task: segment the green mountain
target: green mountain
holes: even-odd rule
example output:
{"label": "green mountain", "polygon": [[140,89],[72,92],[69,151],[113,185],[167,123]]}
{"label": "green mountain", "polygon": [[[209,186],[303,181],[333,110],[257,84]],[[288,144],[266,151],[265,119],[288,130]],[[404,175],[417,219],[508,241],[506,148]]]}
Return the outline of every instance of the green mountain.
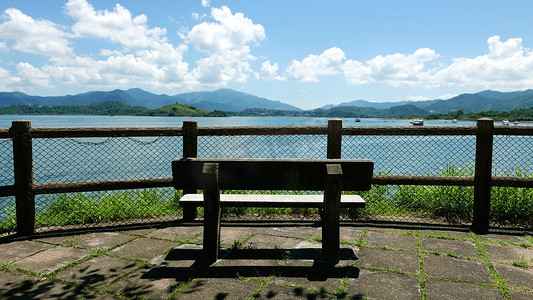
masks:
{"label": "green mountain", "polygon": [[199,108],[207,110],[242,111],[248,108],[262,108],[274,110],[294,110],[298,111],[302,109],[278,101],[274,101],[230,89],[219,89],[212,92],[194,92],[177,95],[173,97],[176,103],[180,103],[192,105]]}
{"label": "green mountain", "polygon": [[0,107],[11,105],[23,104],[30,105],[87,105],[100,102],[117,101],[134,106],[142,106],[151,109],[155,109],[165,105],[178,103],[192,105],[200,109],[207,110],[240,111],[250,108],[261,108],[279,110],[301,110],[298,108],[284,103],[263,98],[229,89],[221,89],[214,91],[195,92],[175,95],[173,96],[152,94],[141,89],[117,90],[108,91],[95,91],[74,95],[45,97],[37,96],[32,96],[18,92],[0,92]]}
{"label": "green mountain", "polygon": [[421,101],[382,102],[370,102],[363,100],[357,100],[349,102],[345,102],[337,105],[327,105],[321,108],[328,109],[338,107],[354,106],[361,107],[372,107],[382,109],[389,109],[393,107],[405,105],[411,105],[425,110],[426,114],[433,113],[446,113],[461,110],[465,112],[471,112],[491,110],[508,111],[515,109],[533,107],[533,90],[529,89],[524,91],[506,92],[501,92],[488,90],[479,92],[474,94],[462,94],[446,100],[437,99],[433,100]]}

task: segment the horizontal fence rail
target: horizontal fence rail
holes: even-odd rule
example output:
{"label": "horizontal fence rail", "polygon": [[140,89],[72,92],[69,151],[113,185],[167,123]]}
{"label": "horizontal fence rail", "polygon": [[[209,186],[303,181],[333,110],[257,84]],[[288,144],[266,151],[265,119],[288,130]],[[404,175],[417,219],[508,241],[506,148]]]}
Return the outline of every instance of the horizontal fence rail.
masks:
{"label": "horizontal fence rail", "polygon": [[[54,181],[48,182],[39,174],[37,182],[34,172],[42,172],[37,166],[43,165],[52,175],[57,171],[55,158],[45,160],[35,152],[47,154],[59,150],[68,152],[62,144],[55,146],[42,146],[39,141],[50,141],[64,139],[86,139],[90,141],[71,140],[72,143],[92,146],[105,144],[107,140],[93,140],[111,138],[157,138],[173,137],[179,139],[175,144],[175,155],[170,154],[168,162],[169,169],[172,157],[193,157],[216,156],[221,147],[231,147],[223,151],[238,154],[242,147],[255,147],[267,151],[265,143],[254,146],[254,137],[287,138],[280,144],[273,147],[272,151],[285,151],[293,146],[295,137],[316,136],[320,138],[301,142],[306,149],[315,149],[320,157],[310,158],[340,158],[347,153],[355,158],[369,158],[357,150],[369,148],[371,144],[379,141],[365,139],[365,137],[379,138],[383,136],[406,137],[456,137],[467,140],[474,153],[469,153],[476,173],[464,176],[413,175],[386,173],[374,173],[372,184],[379,186],[439,186],[474,187],[474,195],[472,228],[479,232],[487,232],[490,222],[490,197],[492,187],[533,188],[533,176],[516,177],[500,176],[492,172],[493,158],[493,141],[498,137],[526,137],[530,139],[533,135],[533,126],[495,126],[491,119],[479,119],[476,126],[420,127],[343,127],[341,120],[330,120],[327,126],[198,127],[196,121],[185,121],[181,127],[121,128],[32,128],[30,121],[14,121],[11,128],[0,128],[0,139],[12,141],[12,151],[4,155],[12,155],[12,166],[6,166],[13,169],[12,184],[3,183],[0,187],[0,197],[14,197],[16,205],[16,232],[24,236],[35,232],[36,195],[144,189],[153,188],[168,188],[172,186],[172,178],[163,176],[142,175],[147,178],[133,178],[93,180]],[[67,175],[75,171],[76,167],[62,165]],[[531,154],[528,159],[526,154],[526,173],[531,166]],[[147,145],[156,141],[133,140],[133,142]],[[137,153],[134,148],[127,155],[133,156]],[[156,146],[152,156],[157,157],[158,150]],[[375,157],[390,155],[389,151]],[[102,172],[97,167],[94,173]],[[533,153],[533,149],[526,149],[529,153]],[[237,140],[226,142],[228,138]],[[231,143],[243,143],[236,146]],[[415,145],[412,151],[418,151]],[[408,145],[409,141],[401,141]],[[105,152],[102,156],[110,156]]]}

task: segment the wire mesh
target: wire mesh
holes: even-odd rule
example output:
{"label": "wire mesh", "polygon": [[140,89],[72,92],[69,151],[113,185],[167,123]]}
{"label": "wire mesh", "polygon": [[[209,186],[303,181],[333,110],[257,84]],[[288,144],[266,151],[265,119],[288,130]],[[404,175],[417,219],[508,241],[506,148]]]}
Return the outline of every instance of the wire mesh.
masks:
{"label": "wire mesh", "polygon": [[[395,135],[392,130],[389,135],[383,135],[343,136],[342,158],[367,158],[375,161],[374,174],[385,175],[400,175],[462,176],[473,176],[473,168],[475,160],[475,136],[417,136]],[[473,201],[473,187],[459,187],[412,185],[374,185],[370,191],[361,193],[367,204],[365,208],[358,212],[358,217],[366,220],[413,221],[426,220],[452,222],[469,222],[471,218]]]}
{"label": "wire mesh", "polygon": [[313,159],[326,158],[327,146],[327,136],[323,135],[276,135],[264,136],[240,135],[238,136],[200,136],[198,139],[198,157],[211,158],[309,158]]}
{"label": "wire mesh", "polygon": [[[13,143],[11,139],[0,139],[0,186],[9,186],[14,184],[13,157]],[[0,234],[11,232],[15,230],[16,226],[16,222],[15,217],[16,213],[15,209],[15,199],[12,195],[7,197],[0,197]]]}
{"label": "wire mesh", "polygon": [[[183,137],[161,136],[134,138],[124,136],[109,138],[50,138],[43,136],[32,136],[34,172],[35,183],[73,183],[81,181],[135,180],[172,177],[170,160],[183,156]],[[387,135],[343,135],[341,146],[341,159],[372,159],[375,164],[374,175],[461,176],[473,177],[476,157],[476,136],[408,135],[396,135],[393,128]],[[36,226],[45,231],[56,226],[69,226],[78,225],[90,227],[100,224],[128,224],[134,221],[145,220],[167,221],[175,219],[182,213],[179,203],[180,192],[170,188],[153,188],[153,189],[37,195],[35,200],[36,212]],[[402,221],[439,221],[457,223],[471,223],[472,217],[474,187],[464,186],[374,185],[370,191],[360,193],[367,202],[366,209],[343,210],[343,219]],[[328,154],[328,136],[324,134],[288,135],[215,135],[198,137],[197,157],[214,158],[292,158],[325,159]],[[506,177],[510,181],[533,177],[533,136],[502,136],[494,136],[493,149],[492,176]],[[506,226],[512,223],[532,227],[533,189],[514,187],[492,187],[491,226]],[[268,218],[319,219],[318,209],[252,209],[236,208],[224,210],[226,218]],[[4,186],[13,185],[13,143],[11,139],[0,140],[0,184]],[[0,232],[9,232],[15,228],[15,197],[0,197]],[[246,191],[258,193],[270,193],[273,191]],[[300,190],[291,193],[305,193]]]}
{"label": "wire mesh", "polygon": [[342,158],[362,158],[374,160],[374,169],[376,174],[399,175],[444,175],[451,168],[471,168],[475,161],[475,137],[469,136],[397,136],[391,131],[391,135],[383,136],[366,135],[362,136],[344,136],[342,146]]}
{"label": "wire mesh", "polygon": [[505,177],[507,182],[510,183],[510,187],[492,187],[491,192],[491,226],[521,226],[527,228],[533,228],[533,189],[529,188],[518,187],[512,183],[517,183],[519,178],[533,178],[533,136],[521,136],[495,135],[494,137],[492,169],[492,176]]}
{"label": "wire mesh", "polygon": [[78,139],[70,138],[41,138],[33,140],[34,166],[34,179],[36,183],[67,182],[131,179],[167,178],[172,176],[170,161],[174,158],[182,156],[182,139],[177,137],[161,136],[157,137],[146,137],[138,138],[124,137],[102,138],[82,138]]}
{"label": "wire mesh", "polygon": [[[124,136],[108,138],[37,138],[33,140],[34,173],[35,183],[64,183],[85,181],[128,180],[162,178],[172,177],[171,164],[172,159],[182,156],[183,142],[182,138],[173,136],[141,137],[134,138]],[[40,231],[47,230],[56,226],[74,225],[89,226],[112,223],[116,225],[125,224],[141,220],[164,221],[175,219],[181,211],[177,204],[178,198],[173,188],[152,188],[148,189],[37,195],[35,200],[36,210],[36,226]]]}
{"label": "wire mesh", "polygon": [[179,205],[180,192],[170,188],[151,188],[130,190],[52,194],[36,195],[36,226],[38,233],[68,226],[72,226],[84,228],[95,227],[105,225],[122,225],[154,222],[171,221],[179,218],[183,210]]}

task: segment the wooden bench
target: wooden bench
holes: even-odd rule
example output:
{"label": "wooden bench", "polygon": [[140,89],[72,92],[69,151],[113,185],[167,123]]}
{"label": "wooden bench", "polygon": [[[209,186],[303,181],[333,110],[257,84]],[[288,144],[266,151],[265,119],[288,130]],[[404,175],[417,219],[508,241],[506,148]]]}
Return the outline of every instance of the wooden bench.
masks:
{"label": "wooden bench", "polygon": [[[228,159],[185,158],[172,160],[173,187],[185,190],[180,202],[184,208],[184,212],[194,210],[199,206],[204,206],[203,258],[205,263],[209,264],[217,261],[220,239],[220,225],[221,207],[313,207],[323,209],[322,248],[322,260],[335,264],[339,261],[340,246],[339,227],[340,207],[364,207],[365,201],[358,195],[342,195],[341,191],[364,191],[370,189],[373,171],[373,161],[366,160],[322,159],[318,160],[304,159]],[[324,195],[271,195],[249,194],[220,194],[220,190],[270,190],[287,191],[291,190],[308,191],[324,191]],[[202,195],[196,192],[203,189]]]}

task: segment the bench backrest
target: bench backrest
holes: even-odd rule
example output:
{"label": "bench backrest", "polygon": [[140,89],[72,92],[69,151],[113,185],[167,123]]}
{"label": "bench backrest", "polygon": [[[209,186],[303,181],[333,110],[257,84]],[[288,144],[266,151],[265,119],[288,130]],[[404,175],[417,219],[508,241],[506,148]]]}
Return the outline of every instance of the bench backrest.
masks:
{"label": "bench backrest", "polygon": [[198,158],[185,158],[172,160],[173,185],[177,189],[203,189],[202,171],[204,163],[219,163],[219,186],[221,190],[308,190],[313,191],[324,190],[326,179],[326,164],[340,164],[343,172],[343,191],[361,191],[370,190],[374,163],[370,160],[325,159],[318,160],[310,159],[220,159]]}

